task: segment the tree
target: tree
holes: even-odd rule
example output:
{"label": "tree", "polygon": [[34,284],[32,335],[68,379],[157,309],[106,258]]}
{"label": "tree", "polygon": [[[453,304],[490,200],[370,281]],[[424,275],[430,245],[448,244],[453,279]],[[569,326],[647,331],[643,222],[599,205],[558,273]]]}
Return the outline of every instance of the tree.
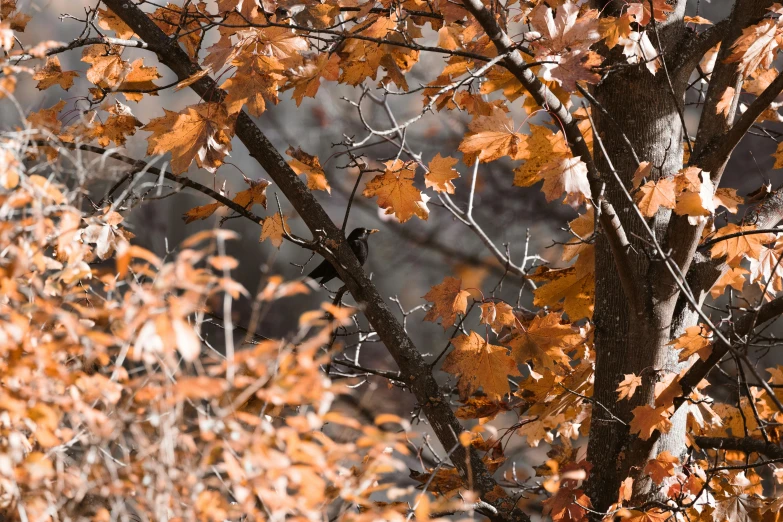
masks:
{"label": "tree", "polygon": [[[767,328],[783,313],[783,246],[776,226],[783,217],[783,194],[766,182],[746,199],[721,183],[728,160],[746,135],[759,132],[777,143],[782,77],[773,66],[783,34],[783,6],[766,0],[735,0],[728,18],[714,23],[686,10],[686,0],[459,2],[185,2],[181,5],[109,0],[74,21],[81,29],[69,43],[22,41],[29,17],[10,0],[2,0],[0,42],[5,52],[0,92],[10,98],[19,78],[31,75],[39,90],[73,88],[76,78],[87,80],[76,110],[63,112],[67,99],[25,116],[27,126],[3,135],[2,252],[3,437],[2,496],[7,515],[23,520],[60,513],[106,520],[135,513],[145,517],[405,519],[476,513],[495,521],[527,520],[538,511],[558,522],[590,518],[776,520],[782,506],[772,491],[780,477],[783,368],[764,366],[764,355],[780,345]],[[469,288],[448,269],[414,309],[393,311],[344,240],[351,205],[372,200],[402,228],[429,218],[431,199],[480,238],[503,276],[495,288]],[[233,215],[258,223],[260,239],[313,251],[333,264],[345,284],[322,309],[302,315],[299,329],[282,340],[259,339],[255,331],[261,309],[286,306],[285,297],[310,291],[304,283],[272,277],[255,297],[253,320],[242,343],[233,335],[232,302],[247,291],[230,276],[237,263],[225,251],[234,234],[220,228]],[[336,152],[357,175],[340,225],[333,222],[322,205],[332,188],[324,161],[293,144],[286,160],[254,121],[290,90],[296,103],[327,95],[327,81],[351,87],[364,138],[345,137]],[[559,199],[577,211],[559,264],[548,266],[526,250],[521,264],[474,218],[474,201],[490,165],[514,164],[506,186],[541,186],[547,203]],[[187,223],[221,215],[217,229],[195,234],[172,257],[140,248],[122,225],[124,213],[153,196],[136,185],[146,175],[199,192],[213,201],[186,212]],[[424,435],[413,442],[410,420],[383,412],[376,403],[359,419],[330,410],[333,397],[351,395],[340,379],[358,384],[369,375],[413,396],[437,447]],[[272,180],[245,178],[248,188],[232,196],[186,177],[192,164],[225,179],[226,156],[241,143]],[[470,116],[465,135],[427,162],[405,136],[429,112],[442,119]],[[370,367],[334,354],[340,339],[379,340],[398,366],[393,371]],[[513,437],[551,447],[530,481],[518,476],[503,448]],[[446,349],[430,355],[412,341],[410,315],[422,312],[444,328]],[[96,197],[85,154],[126,166],[104,197]],[[279,200],[268,206],[270,180],[310,230],[311,240],[293,234]],[[145,131],[148,156],[170,155],[170,169],[116,151]],[[141,122],[130,106],[169,89],[174,92],[155,117]],[[224,357],[211,353],[204,314],[216,315],[225,328]],[[388,102],[388,96],[419,97],[424,107],[402,121]],[[399,477],[412,444],[425,469],[409,474],[421,491],[413,493]],[[443,67],[413,86],[417,63],[440,56]],[[381,129],[366,112],[365,101],[383,108],[391,123]],[[686,133],[686,102],[701,109],[695,134]],[[80,52],[86,71],[64,70],[59,58]],[[520,291],[516,301],[501,297],[501,282]],[[167,85],[156,84],[164,68],[177,76]],[[196,103],[184,102],[185,88],[199,94]],[[522,109],[526,120],[513,122],[509,111]],[[523,295],[532,297],[533,310],[521,306]]]}

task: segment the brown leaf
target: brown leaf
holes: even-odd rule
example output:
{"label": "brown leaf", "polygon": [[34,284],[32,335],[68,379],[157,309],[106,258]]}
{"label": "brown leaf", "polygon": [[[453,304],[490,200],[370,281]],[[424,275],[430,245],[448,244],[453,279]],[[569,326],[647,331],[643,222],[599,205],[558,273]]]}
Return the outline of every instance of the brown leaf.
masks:
{"label": "brown leaf", "polygon": [[481,387],[486,395],[492,398],[501,398],[510,393],[508,375],[520,375],[515,362],[508,354],[508,350],[504,347],[489,344],[477,332],[472,332],[468,335],[462,335],[452,340],[454,349],[445,359],[442,370],[459,376],[458,386],[462,398],[466,398]]}
{"label": "brown leaf", "polygon": [[307,177],[307,185],[310,190],[322,190],[331,193],[331,188],[326,178],[326,174],[320,164],[318,157],[308,154],[298,147],[295,150],[291,145],[285,152],[294,159],[288,162],[292,169],[298,174],[305,174]]}
{"label": "brown leaf", "polygon": [[676,206],[675,196],[675,182],[673,178],[663,178],[657,182],[649,181],[640,188],[636,196],[636,202],[643,216],[648,217],[653,217],[661,207],[672,209]]}
{"label": "brown leaf", "polygon": [[458,312],[464,314],[467,308],[467,300],[470,294],[466,291],[461,289],[461,279],[446,276],[441,284],[433,286],[427,294],[423,298],[433,303],[433,307],[428,311],[424,318],[427,321],[436,322],[438,317],[442,317],[441,323],[444,330],[455,324]]}
{"label": "brown leaf", "polygon": [[401,224],[415,215],[423,220],[428,219],[429,211],[426,206],[426,202],[422,198],[422,193],[413,185],[416,163],[405,164],[402,160],[391,160],[385,163],[386,169],[384,174],[377,175],[367,183],[363,192],[363,196],[369,198],[378,197],[377,203],[380,208],[386,209],[386,214],[393,214]]}
{"label": "brown leaf", "polygon": [[464,162],[468,165],[473,165],[476,157],[482,162],[490,162],[507,155],[512,159],[522,159],[523,153],[527,147],[527,136],[516,132],[513,122],[507,117],[503,111],[497,110],[490,116],[477,116],[469,125],[470,132],[466,134],[459,147],[460,152],[465,153]]}
{"label": "brown leaf", "polygon": [[73,84],[74,78],[78,76],[78,72],[74,71],[62,71],[59,59],[56,55],[48,57],[45,66],[37,71],[33,76],[33,79],[38,81],[36,88],[40,90],[44,90],[54,85],[58,85],[63,89],[67,91]]}
{"label": "brown leaf", "polygon": [[459,161],[448,156],[444,158],[438,153],[430,162],[428,165],[429,172],[425,173],[425,187],[432,188],[437,192],[444,192],[448,194],[454,194],[455,188],[451,180],[459,177],[458,171],[452,167]]}
{"label": "brown leaf", "polygon": [[233,135],[233,124],[230,124],[224,106],[217,103],[202,103],[189,106],[179,113],[170,111],[164,108],[165,116],[153,119],[142,129],[153,133],[148,138],[147,155],[156,155],[172,152],[171,168],[174,174],[180,174],[186,171],[194,159],[199,167],[214,172],[223,163],[223,159],[231,149],[231,139]]}
{"label": "brown leaf", "polygon": [[260,242],[270,239],[273,245],[279,249],[283,242],[285,234],[290,232],[286,218],[277,213],[272,216],[265,219],[263,223],[262,233],[260,237]]}

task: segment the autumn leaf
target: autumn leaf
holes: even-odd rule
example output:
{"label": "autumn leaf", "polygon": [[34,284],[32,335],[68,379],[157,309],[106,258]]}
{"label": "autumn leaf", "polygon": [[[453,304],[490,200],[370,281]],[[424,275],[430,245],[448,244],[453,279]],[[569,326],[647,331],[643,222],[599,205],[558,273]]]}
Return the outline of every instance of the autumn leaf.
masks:
{"label": "autumn leaf", "polygon": [[760,67],[767,68],[771,66],[777,52],[779,44],[777,38],[779,27],[776,20],[769,18],[764,18],[763,20],[742,30],[742,35],[734,41],[730,54],[725,61],[729,63],[739,63],[741,71],[747,75],[754,72]]}
{"label": "autumn leaf", "polygon": [[566,354],[574,350],[583,343],[585,339],[579,330],[571,325],[563,323],[561,313],[552,312],[541,316],[537,316],[528,324],[516,328],[513,337],[505,343],[512,348],[512,354],[516,361],[523,365],[531,360],[537,373],[553,372],[561,375],[570,370],[571,358]]}
{"label": "autumn leaf", "polygon": [[750,273],[747,269],[740,267],[732,267],[722,273],[719,279],[715,282],[710,290],[710,294],[713,299],[716,299],[722,295],[723,295],[727,287],[733,287],[736,291],[741,292],[745,283],[745,276]]}
{"label": "autumn leaf", "polygon": [[[144,95],[157,96],[157,85],[152,82],[161,76],[158,72],[156,66],[143,66],[143,59],[138,59],[130,64],[130,69],[125,76],[121,84],[115,90],[122,92],[125,98],[130,101],[141,101]],[[150,91],[145,93],[131,91]]]}
{"label": "autumn leaf", "polygon": [[544,508],[543,514],[552,518],[553,522],[582,522],[586,519],[587,511],[592,505],[590,498],[580,489],[560,488],[554,495],[543,501]]}
{"label": "autumn leaf", "polygon": [[666,433],[672,428],[672,423],[669,419],[668,411],[669,407],[663,406],[655,408],[648,405],[643,405],[632,409],[633,418],[630,423],[631,433],[638,433],[641,440],[648,440],[652,435],[653,431],[657,430],[662,433]]}
{"label": "autumn leaf", "polygon": [[645,185],[641,186],[636,196],[637,205],[644,217],[653,217],[657,212],[660,207],[672,209],[676,206],[675,182],[673,178],[663,178],[656,182],[652,181],[648,181]]}
{"label": "autumn leaf", "polygon": [[642,377],[632,373],[630,374],[625,374],[623,380],[619,384],[616,390],[618,393],[618,401],[625,399],[630,399],[634,394],[636,390],[642,383]]}
{"label": "autumn leaf", "polygon": [[102,85],[112,88],[118,86],[125,76],[131,69],[130,64],[122,59],[121,54],[122,48],[118,46],[99,45],[90,46],[85,48],[82,55],[82,61],[91,64],[86,74],[87,79],[92,83],[96,85]]}
{"label": "autumn leaf", "polygon": [[691,357],[694,353],[698,353],[701,360],[706,361],[712,353],[712,335],[708,328],[704,325],[696,325],[687,328],[684,334],[670,342],[668,345],[680,350],[679,361],[685,361]]}
{"label": "autumn leaf", "polygon": [[671,455],[669,451],[663,451],[657,455],[657,457],[648,461],[643,471],[648,474],[656,484],[661,484],[663,480],[676,474],[676,467],[680,462],[678,457]]}
{"label": "autumn leaf", "polygon": [[558,307],[558,303],[562,301],[562,307],[572,322],[585,317],[591,317],[593,312],[595,287],[594,274],[594,248],[590,247],[584,250],[572,267],[561,269],[549,269],[542,266],[529,276],[536,281],[548,281],[545,285],[541,286],[534,291],[534,305],[541,306]]}
{"label": "autumn leaf", "polygon": [[428,219],[429,211],[426,206],[426,201],[422,198],[422,194],[413,184],[415,173],[416,163],[405,164],[402,160],[392,160],[385,163],[386,169],[384,174],[376,175],[371,181],[367,183],[363,192],[364,197],[371,198],[377,196],[378,207],[386,209],[386,214],[393,214],[401,224],[415,215],[423,220]]}
{"label": "autumn leaf", "polygon": [[294,89],[292,96],[295,101],[298,108],[305,97],[309,97],[314,98],[321,84],[321,80],[333,81],[337,81],[339,74],[339,57],[335,54],[320,54],[313,60],[308,60],[303,64],[291,69],[287,69],[284,74],[288,77],[288,81],[282,90]]}
{"label": "autumn leaf", "polygon": [[285,152],[294,159],[289,162],[289,164],[296,174],[305,174],[307,178],[307,185],[310,190],[323,190],[331,195],[331,188],[326,178],[326,174],[320,164],[318,157],[308,154],[298,147],[295,150],[291,145]]}
{"label": "autumn leaf", "polygon": [[423,298],[428,301],[433,303],[433,307],[428,311],[424,318],[427,321],[436,322],[438,317],[442,317],[442,325],[444,330],[454,324],[458,313],[464,314],[467,309],[467,300],[470,294],[465,290],[461,290],[461,279],[446,276],[440,285],[433,286],[430,290]]}
{"label": "autumn leaf", "polygon": [[601,36],[605,41],[607,48],[611,49],[615,47],[621,38],[628,38],[632,32],[632,28],[631,24],[635,21],[634,16],[627,12],[619,17],[606,16],[599,18],[599,32]]}
{"label": "autumn leaf", "polygon": [[716,105],[716,111],[718,114],[722,114],[726,117],[728,117],[734,101],[736,90],[732,87],[726,87],[719,101]]}
{"label": "autumn leaf", "polygon": [[548,202],[558,198],[564,191],[566,195],[565,202],[573,206],[579,206],[587,199],[591,198],[591,190],[587,175],[587,167],[581,158],[555,159],[543,166],[538,175],[544,181],[542,189]]}
{"label": "autumn leaf", "polygon": [[425,175],[425,188],[432,188],[437,192],[443,192],[449,194],[454,194],[455,187],[451,181],[459,177],[458,171],[452,167],[459,161],[448,156],[444,158],[439,153],[428,163],[428,171]]}
{"label": "autumn leaf", "polygon": [[130,39],[134,33],[114,12],[109,9],[98,8],[98,24],[102,29],[114,31],[117,37],[121,39]]}
{"label": "autumn leaf", "polygon": [[233,135],[233,126],[230,122],[223,105],[216,103],[202,103],[189,106],[180,112],[174,112],[164,109],[165,116],[153,119],[142,129],[153,133],[148,138],[147,155],[156,155],[172,152],[171,168],[174,174],[180,174],[186,171],[194,159],[199,167],[214,172],[223,163],[223,159],[231,149],[231,139]]}
{"label": "autumn leaf", "polygon": [[67,91],[73,84],[74,78],[78,76],[78,72],[74,71],[63,71],[60,64],[59,58],[55,55],[47,58],[46,64],[33,75],[32,79],[38,81],[36,88],[40,90],[44,90],[54,85],[58,85],[63,89]]}
{"label": "autumn leaf", "polygon": [[442,367],[443,371],[459,376],[458,386],[461,397],[466,398],[481,387],[488,397],[499,399],[510,393],[508,375],[520,375],[515,361],[508,354],[508,350],[504,347],[490,344],[476,332],[472,332],[468,335],[461,335],[451,341],[454,349],[446,358]]}
{"label": "autumn leaf", "polygon": [[553,155],[559,158],[570,158],[570,150],[562,132],[553,133],[548,127],[531,124],[527,147],[522,153],[521,158],[527,161],[515,170],[514,185],[523,187],[535,184],[540,178],[538,174],[542,167],[553,159]]}
{"label": "autumn leaf", "polygon": [[[769,243],[775,239],[774,235],[770,233],[757,233],[755,234],[745,234],[735,237],[719,241],[712,246],[710,251],[712,258],[719,258],[726,257],[726,263],[731,266],[735,266],[745,257],[758,259],[764,244]],[[749,232],[756,230],[756,225],[736,225],[730,223],[715,232],[714,237],[719,238],[729,235],[738,233]]]}
{"label": "autumn leaf", "polygon": [[592,205],[589,205],[586,212],[575,219],[569,222],[569,228],[572,233],[577,236],[570,240],[563,247],[562,261],[570,261],[584,251],[589,250],[592,246],[589,241],[594,232],[595,222],[595,217]]}
{"label": "autumn leaf", "polygon": [[259,241],[262,242],[269,239],[275,247],[279,249],[282,244],[286,234],[290,233],[286,218],[278,213],[266,218],[263,222],[262,232]]}
{"label": "autumn leaf", "polygon": [[223,83],[220,87],[228,92],[225,101],[226,109],[229,115],[237,114],[244,106],[252,116],[260,116],[266,109],[266,99],[277,105],[279,100],[277,95],[279,86],[285,79],[283,66],[276,58],[262,55],[248,54],[242,55],[232,62],[236,69],[234,75]]}
{"label": "autumn leaf", "polygon": [[513,312],[513,308],[505,302],[496,302],[495,301],[480,304],[481,314],[479,323],[488,325],[493,331],[497,333],[501,331],[503,327],[513,327],[516,321],[516,318]]}
{"label": "autumn leaf", "polygon": [[490,162],[507,155],[512,159],[522,159],[523,153],[527,146],[527,136],[516,132],[513,122],[507,117],[503,111],[497,110],[490,116],[477,116],[469,125],[470,132],[466,134],[458,149],[465,154],[464,161],[467,165],[473,165],[476,157],[482,162]]}

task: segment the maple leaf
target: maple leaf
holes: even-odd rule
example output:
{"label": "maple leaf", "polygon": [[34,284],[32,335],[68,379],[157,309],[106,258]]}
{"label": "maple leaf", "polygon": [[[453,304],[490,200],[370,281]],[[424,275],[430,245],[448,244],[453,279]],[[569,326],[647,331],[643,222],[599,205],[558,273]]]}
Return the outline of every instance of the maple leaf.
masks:
{"label": "maple leaf", "polygon": [[627,37],[622,37],[617,41],[623,48],[623,53],[627,58],[628,64],[644,64],[651,74],[655,74],[661,65],[661,61],[655,47],[650,40],[647,32],[638,32],[634,31]]}
{"label": "maple leaf", "polygon": [[121,39],[129,39],[134,35],[134,31],[127,26],[114,12],[109,9],[98,8],[98,24],[102,29],[114,31],[117,37]]}
{"label": "maple leaf", "polygon": [[294,159],[288,162],[296,174],[305,174],[307,178],[307,187],[311,190],[322,190],[331,193],[331,188],[326,178],[326,174],[323,170],[317,157],[306,153],[298,146],[295,150],[291,145],[285,152]]}
{"label": "maple leaf", "polygon": [[477,157],[482,163],[490,162],[507,155],[512,159],[522,159],[528,137],[523,134],[515,132],[513,122],[501,110],[497,110],[490,116],[477,116],[469,125],[470,132],[466,134],[458,149],[465,154],[464,161],[467,165],[472,165]]}
{"label": "maple leaf", "polygon": [[232,62],[236,69],[234,75],[220,86],[228,92],[225,101],[228,114],[237,114],[245,105],[252,116],[260,116],[266,109],[265,99],[277,104],[279,100],[277,95],[279,86],[285,79],[283,73],[284,67],[276,58],[262,55],[250,54],[243,54]]}
{"label": "maple leaf", "polygon": [[628,38],[632,32],[632,28],[631,24],[635,21],[635,17],[626,11],[624,14],[619,17],[606,16],[599,19],[599,32],[601,36],[605,41],[607,48],[611,49],[615,47],[621,38]]}
{"label": "maple leaf", "polygon": [[[643,0],[643,1],[630,4],[628,8],[628,12],[635,16],[637,21],[643,26],[647,25],[653,16],[656,22],[665,22],[669,13],[674,12],[674,6],[668,4],[666,0]],[[653,11],[650,11],[650,3],[652,3]]]}
{"label": "maple leaf", "polygon": [[663,178],[657,182],[649,181],[644,185],[640,187],[639,191],[636,196],[637,205],[642,213],[644,217],[651,217],[655,215],[660,207],[672,209],[676,206],[675,182],[673,178]]}
{"label": "maple leaf", "polygon": [[727,117],[729,116],[729,112],[732,108],[735,97],[736,91],[733,87],[726,87],[719,101],[716,105],[716,114],[722,114]]}
{"label": "maple leaf", "polygon": [[516,321],[516,318],[513,312],[513,308],[505,302],[496,302],[492,302],[484,303],[480,305],[481,310],[480,323],[488,325],[496,333],[501,331],[504,326],[513,327]]}
{"label": "maple leaf", "polygon": [[733,267],[723,272],[718,280],[714,284],[710,290],[710,294],[713,299],[716,299],[722,295],[729,286],[740,292],[742,291],[745,281],[745,275],[750,273],[747,269],[740,267]]}
{"label": "maple leaf", "polygon": [[337,81],[339,74],[339,57],[335,54],[320,54],[313,60],[309,60],[297,67],[288,69],[284,72],[288,78],[288,82],[282,90],[295,89],[291,97],[296,100],[297,107],[300,105],[304,97],[309,97],[314,98],[320,86],[321,79],[329,81]]}
{"label": "maple leaf", "polygon": [[542,189],[548,202],[558,198],[564,191],[567,195],[565,202],[575,207],[581,205],[585,200],[591,198],[591,190],[587,175],[588,171],[586,164],[577,157],[555,159],[544,165],[538,175],[544,181]]}
{"label": "maple leaf", "polygon": [[581,489],[561,488],[551,497],[543,501],[543,514],[551,517],[554,522],[582,522],[587,519],[587,509],[591,508],[592,504],[590,499]]}
{"label": "maple leaf", "polygon": [[[726,257],[726,263],[731,266],[735,266],[745,257],[758,259],[764,244],[768,243],[774,240],[775,236],[769,233],[759,233],[757,234],[748,234],[728,239],[722,240],[713,245],[711,249],[711,258],[717,258]],[[717,238],[736,233],[749,232],[757,229],[756,225],[741,225],[729,224],[715,232],[715,237]]]}
{"label": "maple leaf", "polygon": [[636,390],[642,383],[642,377],[632,373],[630,374],[625,374],[623,381],[620,382],[616,390],[618,393],[618,397],[617,401],[628,398],[629,399],[633,396]]}
{"label": "maple leaf", "polygon": [[501,412],[509,411],[510,407],[507,403],[490,399],[485,396],[475,396],[467,399],[455,412],[456,418],[465,419],[478,419],[480,426],[494,419]]}
{"label": "maple leaf", "polygon": [[67,92],[73,84],[74,78],[78,76],[78,72],[74,71],[62,71],[59,59],[56,55],[48,57],[44,67],[35,72],[32,78],[38,81],[36,88],[40,90],[44,90],[54,85],[58,85]]}
{"label": "maple leaf", "polygon": [[195,58],[201,45],[203,30],[200,22],[204,14],[200,11],[205,9],[206,5],[202,3],[198,4],[188,3],[186,9],[173,3],[169,3],[165,6],[158,7],[150,17],[161,30],[168,36],[178,35],[178,41],[184,45],[187,53],[191,58]]}
{"label": "maple leaf", "polygon": [[413,184],[416,166],[414,162],[406,164],[401,160],[392,160],[385,163],[386,169],[384,174],[377,175],[367,183],[363,192],[363,196],[369,198],[378,197],[377,203],[380,208],[386,209],[385,214],[393,214],[401,224],[415,215],[423,220],[428,219],[429,211],[426,207],[426,201],[422,198],[422,194]]}
{"label": "maple leaf", "polygon": [[[255,180],[242,176],[245,182],[250,188],[239,192],[232,200],[233,201],[244,208],[249,209],[255,204],[259,204],[266,208],[267,202],[266,189],[271,182],[263,179]],[[221,202],[214,202],[210,204],[193,208],[187,211],[183,216],[186,224],[196,220],[202,220],[211,216],[215,211],[224,206]]]}
{"label": "maple leaf", "polygon": [[111,88],[118,86],[125,76],[131,69],[130,64],[122,59],[120,55],[122,48],[119,46],[97,44],[85,48],[82,55],[82,61],[92,64],[86,74],[87,79],[92,83],[96,85],[102,85]]}
{"label": "maple leaf", "polygon": [[542,178],[538,175],[545,165],[556,158],[569,158],[571,154],[564,136],[561,132],[554,133],[547,127],[531,124],[526,149],[521,153],[520,158],[526,160],[524,164],[514,170],[514,185],[522,187],[532,186]]}
{"label": "maple leaf", "polygon": [[585,317],[591,317],[593,312],[595,287],[594,274],[594,248],[589,247],[578,258],[574,266],[562,269],[548,269],[542,266],[529,276],[536,281],[549,281],[546,285],[541,286],[534,291],[534,305],[555,307],[559,302],[563,301],[562,307],[572,322]]}
{"label": "maple leaf", "polygon": [[467,307],[467,300],[470,294],[466,291],[461,289],[461,279],[446,276],[440,285],[433,286],[427,294],[423,298],[433,303],[433,307],[428,311],[424,318],[427,321],[436,322],[438,317],[442,317],[442,325],[444,330],[454,324],[458,313],[465,314]]}
{"label": "maple leaf", "polygon": [[783,268],[780,259],[783,254],[783,238],[778,238],[772,248],[762,246],[758,256],[750,258],[750,282],[756,282],[761,281],[765,283],[770,281],[770,288],[774,291],[780,291],[783,287]]}
{"label": "maple leaf", "polygon": [[450,341],[455,348],[446,358],[442,367],[443,371],[460,376],[458,386],[461,397],[466,398],[481,387],[488,397],[499,399],[510,393],[508,375],[516,376],[520,375],[515,361],[508,354],[507,348],[490,344],[476,332],[472,332],[468,335],[462,335]]}
{"label": "maple leaf", "polygon": [[425,175],[425,187],[432,188],[437,192],[444,192],[448,194],[454,194],[455,188],[451,180],[458,178],[460,174],[452,167],[459,161],[448,156],[444,158],[438,153],[428,164],[428,171]]}
{"label": "maple leaf", "polygon": [[129,107],[124,105],[118,101],[114,101],[116,103],[107,109],[110,115],[103,124],[94,124],[92,128],[92,133],[94,137],[98,139],[98,143],[104,147],[108,146],[110,142],[114,142],[117,146],[121,146],[125,144],[127,137],[135,134],[137,127],[141,127],[142,123],[133,115]]}
{"label": "maple leaf", "polygon": [[290,233],[286,218],[278,213],[263,220],[262,232],[259,241],[262,242],[269,238],[275,247],[279,249],[282,244],[286,234]]}
{"label": "maple leaf", "polygon": [[638,510],[630,510],[629,515],[622,518],[623,522],[665,522],[672,518],[672,513],[658,508],[653,508],[642,511]]}
{"label": "maple leaf", "polygon": [[[152,81],[161,77],[155,66],[143,66],[143,59],[138,59],[130,64],[130,69],[125,75],[121,84],[115,88],[123,93],[126,100],[139,102],[145,94],[157,96],[156,88],[158,87]],[[133,92],[123,92],[126,91],[150,91],[149,93]]]}
{"label": "maple leaf", "polygon": [[592,247],[588,240],[594,234],[595,220],[594,210],[592,206],[588,206],[587,211],[575,219],[569,222],[569,228],[571,232],[577,236],[569,241],[563,248],[562,261],[569,261],[581,253]]}
{"label": "maple leaf", "polygon": [[740,37],[736,39],[731,49],[731,53],[725,60],[729,63],[739,63],[740,70],[746,75],[755,72],[760,66],[767,69],[771,66],[779,45],[777,34],[780,29],[778,22],[774,19],[766,18],[757,24],[744,28]]}
{"label": "maple leaf", "polygon": [[513,337],[505,343],[511,347],[513,357],[522,364],[532,361],[537,373],[543,373],[547,370],[561,375],[569,372],[571,359],[567,354],[582,344],[585,340],[581,332],[570,325],[562,323],[562,314],[554,312],[541,316],[537,316],[527,325],[515,329]]}
{"label": "maple leaf", "polygon": [[231,149],[231,138],[233,134],[233,124],[230,123],[224,105],[216,103],[201,103],[189,106],[180,112],[169,111],[164,108],[165,116],[153,119],[141,129],[153,133],[148,138],[147,156],[172,152],[171,166],[173,174],[180,174],[186,171],[194,159],[199,167],[214,172],[223,162],[223,158]]}
{"label": "maple leaf", "polygon": [[675,468],[680,462],[678,457],[671,455],[669,451],[663,451],[657,455],[657,457],[648,461],[643,471],[648,474],[656,484],[660,485],[663,480],[668,477],[675,476],[676,472]]}
{"label": "maple leaf", "polygon": [[709,329],[704,325],[696,325],[687,328],[684,334],[667,344],[676,348],[682,350],[679,356],[679,362],[685,361],[691,357],[694,353],[698,353],[700,358],[705,362],[712,352],[712,335]]}
{"label": "maple leaf", "polygon": [[665,406],[661,406],[656,408],[648,405],[643,405],[632,409],[633,418],[630,423],[631,433],[638,433],[641,440],[648,440],[651,436],[656,429],[662,433],[666,433],[672,428],[672,423],[669,419],[668,411],[669,407]]}

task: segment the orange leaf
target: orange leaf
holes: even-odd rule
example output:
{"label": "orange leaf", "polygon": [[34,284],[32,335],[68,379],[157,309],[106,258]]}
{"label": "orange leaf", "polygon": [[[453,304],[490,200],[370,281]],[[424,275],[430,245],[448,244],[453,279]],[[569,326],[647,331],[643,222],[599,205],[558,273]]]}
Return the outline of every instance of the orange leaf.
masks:
{"label": "orange leaf", "polygon": [[429,172],[425,174],[425,187],[432,188],[437,192],[444,192],[450,194],[454,194],[455,188],[451,180],[458,178],[460,174],[452,167],[459,161],[450,157],[442,157],[439,152],[430,162],[428,165]]}
{"label": "orange leaf", "polygon": [[38,81],[36,88],[40,90],[44,90],[56,84],[66,91],[73,85],[74,78],[78,76],[78,72],[74,71],[62,71],[59,59],[56,55],[48,57],[45,66],[37,71],[33,76],[33,79]]}
{"label": "orange leaf", "polygon": [[[713,245],[711,249],[711,258],[717,258],[726,257],[726,263],[732,266],[737,266],[743,257],[754,258],[758,259],[764,244],[775,240],[775,236],[770,233],[758,233],[752,234],[742,235],[728,239],[722,240]],[[756,225],[745,225],[741,226],[733,224],[729,224],[715,232],[714,237],[717,238],[736,233],[753,231],[757,229]]]}
{"label": "orange leaf", "polygon": [[563,301],[562,309],[568,314],[570,321],[575,321],[585,317],[592,317],[594,302],[595,285],[594,276],[594,248],[590,247],[580,254],[574,266],[562,269],[549,269],[541,267],[531,274],[531,278],[537,281],[550,281],[545,285],[541,286],[534,291],[534,306],[544,306],[557,307],[559,302]]}
{"label": "orange leaf", "polygon": [[559,197],[564,191],[567,195],[565,202],[573,206],[577,206],[591,197],[591,191],[587,175],[588,171],[585,163],[579,158],[572,158],[555,159],[544,165],[538,176],[545,181],[541,189],[547,201],[551,201]]}
{"label": "orange leaf", "polygon": [[429,211],[426,206],[426,202],[422,198],[422,194],[413,184],[416,165],[412,162],[406,165],[402,160],[393,160],[386,162],[386,170],[384,174],[376,175],[366,186],[363,192],[364,196],[370,198],[378,196],[378,204],[380,208],[386,209],[386,214],[394,214],[400,223],[406,222],[414,215],[423,220],[428,219]]}
{"label": "orange leaf", "polygon": [[660,207],[671,209],[675,207],[676,203],[675,198],[675,182],[673,178],[663,178],[657,182],[649,181],[640,188],[636,196],[636,202],[643,216],[647,217],[651,217],[655,215]]}
{"label": "orange leaf", "polygon": [[260,242],[270,239],[273,245],[279,249],[283,242],[285,234],[290,232],[286,218],[277,213],[270,217],[264,219],[263,223],[262,232],[260,238]]}
{"label": "orange leaf", "polygon": [[705,362],[712,352],[712,335],[708,328],[704,325],[696,325],[687,328],[684,334],[667,344],[683,351],[679,354],[679,361],[681,362],[690,358],[694,353],[698,353],[700,358]]}
{"label": "orange leaf", "polygon": [[631,433],[639,433],[639,437],[643,440],[648,440],[651,436],[656,429],[662,433],[666,433],[671,429],[672,425],[667,412],[668,406],[663,406],[655,408],[648,405],[644,405],[632,409],[633,418],[630,423]]}
{"label": "orange leaf", "polygon": [[680,462],[679,458],[670,454],[668,451],[663,451],[654,459],[649,460],[644,468],[644,472],[648,474],[656,484],[660,484],[666,477],[674,476],[676,472],[675,469]]}
{"label": "orange leaf", "polygon": [[618,393],[618,397],[617,401],[628,398],[629,399],[633,396],[636,390],[642,383],[642,377],[632,373],[624,375],[624,380],[620,382],[616,390]]}
{"label": "orange leaf", "polygon": [[722,295],[729,286],[740,292],[742,291],[745,281],[745,276],[750,273],[747,269],[740,267],[735,267],[725,271],[724,271],[718,280],[714,284],[710,290],[710,294],[713,299],[716,299]]}
{"label": "orange leaf", "polygon": [[512,159],[522,159],[522,155],[527,146],[527,136],[516,132],[513,122],[507,117],[503,111],[497,110],[490,116],[477,116],[469,125],[470,132],[466,134],[458,149],[465,154],[464,161],[467,165],[472,165],[477,157],[482,162],[490,162],[507,155]]}
{"label": "orange leaf", "polygon": [[225,81],[220,87],[228,92],[224,103],[229,115],[237,114],[245,105],[252,116],[260,116],[266,109],[265,99],[278,104],[278,84],[282,83],[285,79],[282,73],[284,68],[278,60],[272,57],[252,54],[248,54],[239,57],[232,63],[237,67],[234,76]]}
{"label": "orange leaf", "polygon": [[549,313],[543,316],[536,316],[528,325],[515,329],[514,335],[507,343],[512,349],[512,354],[516,361],[522,364],[532,361],[537,373],[542,373],[546,370],[562,375],[569,371],[571,359],[566,352],[572,351],[584,342],[584,337],[582,333],[571,325],[562,323],[562,313]]}
{"label": "orange leaf", "polygon": [[477,332],[471,332],[469,336],[462,335],[452,340],[454,349],[445,359],[442,370],[459,376],[458,388],[462,397],[467,398],[480,387],[490,398],[500,398],[510,393],[509,383],[507,379],[507,375],[519,375],[516,363],[508,354],[508,350],[504,347],[489,344]]}
{"label": "orange leaf", "polygon": [[506,303],[502,302],[488,302],[480,305],[481,311],[480,323],[489,325],[494,332],[500,332],[504,326],[513,327],[516,320],[512,307]]}
{"label": "orange leaf", "polygon": [[165,116],[153,119],[142,129],[153,133],[148,138],[147,155],[172,153],[171,169],[174,174],[180,174],[186,171],[194,159],[199,167],[214,172],[223,162],[223,158],[231,149],[231,138],[233,134],[233,125],[229,123],[224,105],[216,103],[203,103],[187,107],[179,113],[165,110]]}
{"label": "orange leaf", "polygon": [[294,159],[288,162],[292,169],[298,174],[304,173],[307,178],[307,185],[310,190],[322,190],[331,193],[331,188],[328,182],[324,171],[320,164],[318,157],[308,154],[298,147],[295,150],[291,145],[285,152]]}
{"label": "orange leaf", "polygon": [[437,321],[438,317],[442,317],[442,325],[444,330],[454,324],[458,313],[465,314],[467,307],[467,299],[470,294],[466,291],[461,289],[461,279],[446,276],[441,284],[433,286],[430,290],[423,298],[433,303],[433,307],[425,315],[424,320],[433,322]]}

